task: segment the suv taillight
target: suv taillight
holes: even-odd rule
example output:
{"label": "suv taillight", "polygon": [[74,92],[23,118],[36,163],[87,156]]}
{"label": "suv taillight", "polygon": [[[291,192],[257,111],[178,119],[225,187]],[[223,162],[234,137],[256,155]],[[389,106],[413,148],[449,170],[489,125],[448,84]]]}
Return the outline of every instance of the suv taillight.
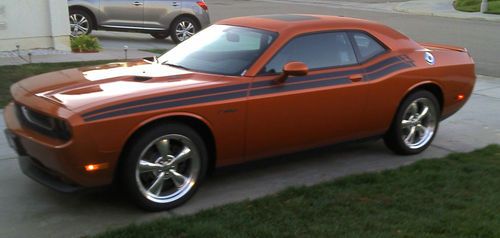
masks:
{"label": "suv taillight", "polygon": [[198,5],[203,9],[206,11],[208,10],[208,7],[204,1],[198,1],[197,4]]}

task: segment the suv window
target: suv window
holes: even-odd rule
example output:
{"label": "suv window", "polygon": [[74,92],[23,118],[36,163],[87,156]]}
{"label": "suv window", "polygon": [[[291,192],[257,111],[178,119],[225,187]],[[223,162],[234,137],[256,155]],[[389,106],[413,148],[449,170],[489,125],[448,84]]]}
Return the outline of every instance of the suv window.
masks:
{"label": "suv window", "polygon": [[262,70],[261,74],[277,74],[282,72],[282,69],[285,64],[292,61],[299,61],[305,63],[312,70],[333,67],[357,64],[355,53],[351,44],[347,33],[343,32],[328,32],[324,33],[316,33],[297,37],[288,42],[286,46],[281,49]]}
{"label": "suv window", "polygon": [[354,32],[353,35],[354,41],[357,46],[359,50],[360,57],[359,61],[363,62],[386,51],[386,49],[370,36],[367,34],[360,32]]}

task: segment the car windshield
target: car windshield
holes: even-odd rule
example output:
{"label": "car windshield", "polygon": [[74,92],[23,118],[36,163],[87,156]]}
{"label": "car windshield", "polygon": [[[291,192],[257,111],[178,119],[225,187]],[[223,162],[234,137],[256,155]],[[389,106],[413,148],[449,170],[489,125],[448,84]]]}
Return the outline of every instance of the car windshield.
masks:
{"label": "car windshield", "polygon": [[256,59],[263,53],[276,37],[277,33],[250,28],[224,25],[213,25],[195,35],[163,55],[157,60],[163,64],[181,68],[192,71],[226,75],[240,75],[251,66]]}

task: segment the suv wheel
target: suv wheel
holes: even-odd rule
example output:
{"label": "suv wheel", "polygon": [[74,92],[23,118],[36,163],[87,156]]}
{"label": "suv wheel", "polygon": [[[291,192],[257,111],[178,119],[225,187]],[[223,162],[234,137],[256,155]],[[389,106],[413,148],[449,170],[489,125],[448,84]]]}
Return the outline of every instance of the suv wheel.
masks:
{"label": "suv wheel", "polygon": [[170,35],[172,40],[177,44],[182,42],[188,39],[195,34],[200,30],[200,28],[196,22],[191,18],[187,17],[180,17],[174,21],[170,30]]}
{"label": "suv wheel", "polygon": [[70,22],[70,26],[71,36],[75,37],[77,36],[90,34],[94,26],[93,25],[92,19],[88,13],[84,11],[78,10],[70,10],[69,16]]}
{"label": "suv wheel", "polygon": [[168,209],[178,206],[187,201],[196,191],[206,172],[207,164],[207,151],[203,140],[195,130],[183,124],[175,123],[169,123],[151,128],[138,136],[138,137],[133,143],[131,148],[124,158],[123,165],[120,170],[120,176],[122,184],[129,197],[133,199],[139,207],[147,210],[156,211]]}

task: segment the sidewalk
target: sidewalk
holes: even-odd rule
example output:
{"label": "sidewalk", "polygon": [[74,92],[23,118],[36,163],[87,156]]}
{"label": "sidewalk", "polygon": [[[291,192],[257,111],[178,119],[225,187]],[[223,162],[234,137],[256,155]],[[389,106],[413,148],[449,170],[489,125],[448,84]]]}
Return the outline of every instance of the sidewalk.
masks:
{"label": "sidewalk", "polygon": [[463,19],[478,19],[482,20],[500,22],[500,15],[496,14],[471,13],[458,11],[453,8],[453,0],[410,0],[406,2],[382,1],[372,0],[367,3],[368,0],[341,1],[333,0],[259,0],[257,1],[267,2],[293,4],[303,5],[318,6],[329,8],[361,10],[366,11],[390,13],[403,13],[415,15],[421,15],[445,17]]}
{"label": "sidewalk", "polygon": [[[34,50],[30,51],[32,54],[32,63],[52,63],[61,62],[84,61],[106,60],[125,59],[125,54],[124,50],[112,49],[105,49],[98,53],[76,53],[60,51],[46,50]],[[28,63],[28,51],[20,51],[20,58],[16,51],[9,51],[7,52],[0,52],[0,66],[5,65],[20,65]],[[134,49],[129,49],[127,53],[127,59],[135,59],[153,56],[153,53],[141,51]]]}
{"label": "sidewalk", "polygon": [[397,4],[393,9],[395,11],[407,13],[417,15],[424,15],[446,17],[464,19],[477,19],[489,21],[493,21],[500,22],[500,15],[496,14],[485,14],[478,12],[473,13],[457,11],[453,6],[453,0],[414,0]]}

